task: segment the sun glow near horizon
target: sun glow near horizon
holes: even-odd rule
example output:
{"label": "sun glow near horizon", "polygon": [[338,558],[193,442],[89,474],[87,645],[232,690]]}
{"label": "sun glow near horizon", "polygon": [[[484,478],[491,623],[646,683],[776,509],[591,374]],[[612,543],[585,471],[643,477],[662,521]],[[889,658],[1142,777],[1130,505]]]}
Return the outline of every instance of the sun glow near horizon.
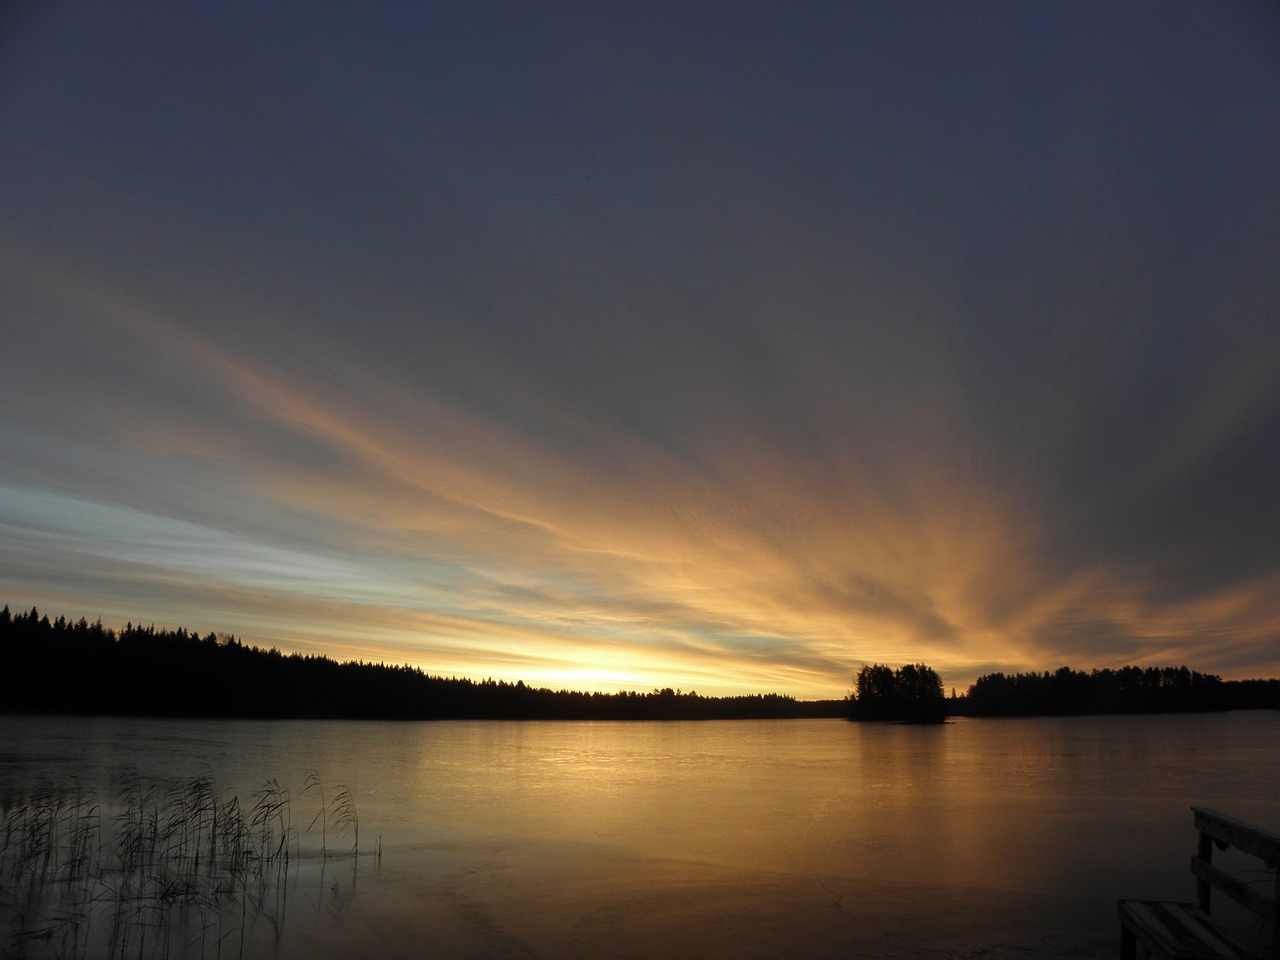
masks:
{"label": "sun glow near horizon", "polygon": [[369,19],[320,3],[300,34],[293,15],[268,1],[251,12],[182,7],[128,26],[99,8],[37,9],[12,23],[0,139],[0,318],[8,362],[0,382],[0,595],[14,607],[226,633],[291,652],[412,664],[434,674],[566,687],[843,697],[861,664],[926,662],[959,690],[984,672],[1180,664],[1232,678],[1280,674],[1280,345],[1274,321],[1280,298],[1280,102],[1272,95],[1273,12],[1179,3],[1175,19],[1139,7],[1002,9],[1002,31],[948,8],[922,20],[892,5],[818,7],[780,22],[767,5],[747,4],[727,30],[715,8],[657,12],[643,26],[601,9],[403,10]]}

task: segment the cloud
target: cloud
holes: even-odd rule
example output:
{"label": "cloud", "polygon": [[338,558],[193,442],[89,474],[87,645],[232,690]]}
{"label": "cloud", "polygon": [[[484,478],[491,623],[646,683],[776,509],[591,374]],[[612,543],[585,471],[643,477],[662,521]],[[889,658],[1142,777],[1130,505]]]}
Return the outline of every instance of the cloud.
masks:
{"label": "cloud", "polygon": [[[926,660],[960,687],[980,671],[1176,660],[1233,674],[1275,672],[1280,395],[1273,307],[1280,301],[1276,121],[1264,32],[1245,15],[1184,7],[1187,23],[1150,32],[1143,11],[1112,13],[1105,31],[1069,12],[1008,11],[1002,32],[881,12],[794,19],[770,36],[694,11],[688,32],[587,17],[568,25],[533,11],[505,24],[361,21],[358,45],[321,10],[305,33],[268,5],[249,31],[217,14],[172,13],[163,28],[189,43],[147,43],[147,33],[43,19],[2,106],[13,120],[0,135],[0,243],[7,367],[0,388],[5,590],[80,610],[229,630],[286,647],[414,661],[434,670],[599,684],[840,695],[861,662]],[[369,67],[340,77],[327,71],[345,52]]]}
{"label": "cloud", "polygon": [[1163,598],[1168,571],[1097,559],[1105,541],[1073,558],[1059,554],[1061,535],[1033,473],[993,480],[965,416],[934,389],[876,422],[827,411],[827,426],[786,436],[787,422],[725,417],[685,424],[662,441],[544,400],[533,432],[443,401],[367,374],[372,389],[353,393],[240,353],[136,303],[117,307],[117,334],[159,352],[200,390],[182,428],[147,404],[114,424],[115,436],[141,458],[214,467],[227,460],[244,501],[219,530],[109,505],[67,500],[41,512],[38,491],[9,494],[12,521],[27,524],[30,564],[41,554],[76,553],[81,576],[106,593],[111,579],[92,569],[114,556],[140,601],[150,580],[157,593],[200,597],[216,622],[288,648],[315,645],[339,655],[388,656],[439,670],[553,680],[561,670],[585,682],[743,690],[759,683],[809,693],[840,691],[861,661],[927,660],[953,681],[992,661],[1027,670],[1058,661],[1087,665],[1157,661],[1181,651],[1199,653],[1201,670],[1223,661],[1214,644],[1229,637],[1237,661],[1265,656],[1269,630],[1260,588],[1207,590],[1179,605]]}

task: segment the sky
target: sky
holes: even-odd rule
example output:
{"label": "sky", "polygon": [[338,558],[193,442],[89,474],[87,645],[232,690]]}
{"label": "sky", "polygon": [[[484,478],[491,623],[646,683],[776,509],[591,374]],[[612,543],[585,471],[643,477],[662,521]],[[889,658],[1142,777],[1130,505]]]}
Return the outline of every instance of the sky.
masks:
{"label": "sky", "polygon": [[1180,664],[1233,679],[1280,675],[1280,10],[1264,2],[724,3],[89,3],[8,3],[0,23],[0,602],[59,615],[230,633],[261,646],[559,688],[844,697],[861,664],[925,662],[960,692],[985,672]]}

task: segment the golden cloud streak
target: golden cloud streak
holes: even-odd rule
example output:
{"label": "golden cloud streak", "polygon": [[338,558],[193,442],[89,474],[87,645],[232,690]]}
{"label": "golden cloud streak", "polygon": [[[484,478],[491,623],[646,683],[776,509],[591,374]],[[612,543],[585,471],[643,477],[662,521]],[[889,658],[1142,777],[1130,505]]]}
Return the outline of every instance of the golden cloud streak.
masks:
{"label": "golden cloud streak", "polygon": [[[831,430],[818,434],[818,457],[792,457],[786,443],[751,425],[718,420],[679,448],[667,448],[543,404],[530,409],[579,445],[554,445],[360,371],[369,392],[339,396],[179,328],[81,278],[70,293],[180,364],[209,389],[217,385],[238,404],[247,425],[244,434],[204,421],[178,426],[164,414],[120,424],[121,434],[137,449],[227,462],[248,498],[310,517],[319,547],[364,571],[340,581],[254,588],[179,571],[164,574],[173,593],[205,597],[214,628],[238,630],[281,647],[420,664],[432,672],[487,673],[511,679],[598,678],[592,685],[695,685],[704,692],[773,689],[813,696],[840,696],[860,662],[926,660],[961,688],[988,664],[1021,669],[1193,660],[1197,669],[1230,668],[1221,647],[1228,639],[1236,650],[1263,648],[1280,618],[1274,577],[1176,603],[1158,602],[1143,572],[1114,568],[1058,569],[1050,555],[1051,529],[1016,482],[998,488],[968,463],[965,431],[940,403],[910,413],[914,434],[883,457],[892,472],[876,474]],[[330,456],[318,464],[290,459],[290,443],[262,450],[266,434],[321,449]]]}
{"label": "golden cloud streak", "polygon": [[[998,549],[1020,540],[995,504],[964,501],[962,491],[939,481],[922,485],[932,499],[888,504],[850,464],[840,464],[843,499],[815,504],[806,477],[753,450],[712,451],[721,471],[709,476],[670,454],[632,441],[627,453],[632,474],[621,487],[509,433],[419,400],[412,420],[422,428],[412,433],[396,426],[405,417],[364,414],[253,369],[206,344],[193,351],[262,416],[329,446],[363,465],[362,484],[317,483],[314,474],[268,476],[272,496],[380,529],[385,542],[402,542],[407,530],[497,569],[496,579],[519,583],[525,570],[549,571],[565,590],[560,596],[541,594],[530,604],[505,596],[505,614],[522,622],[548,624],[562,645],[568,628],[599,630],[601,636],[635,624],[652,633],[700,625],[714,638],[702,647],[732,660],[734,638],[769,637],[820,648],[837,663],[912,650],[954,656],[957,637],[922,634],[918,608],[936,608],[936,624],[952,635],[965,620],[966,586],[986,575]],[[868,588],[838,596],[838,583],[862,579]]]}

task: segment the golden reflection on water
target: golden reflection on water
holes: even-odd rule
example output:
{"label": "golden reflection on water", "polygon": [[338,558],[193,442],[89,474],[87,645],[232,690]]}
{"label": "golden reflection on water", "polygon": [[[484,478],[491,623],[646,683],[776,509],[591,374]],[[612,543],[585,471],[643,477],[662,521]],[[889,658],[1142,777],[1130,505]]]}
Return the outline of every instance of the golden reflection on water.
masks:
{"label": "golden reflection on water", "polygon": [[5,783],[61,770],[108,782],[127,764],[151,764],[154,777],[186,776],[214,768],[222,785],[259,783],[269,775],[300,791],[309,773],[349,787],[359,807],[362,843],[381,839],[385,853],[330,870],[321,888],[291,889],[289,924],[269,941],[276,956],[417,956],[775,956],[797,948],[812,956],[845,956],[854,942],[889,956],[966,955],[996,946],[1084,956],[1113,954],[1116,896],[1188,897],[1186,859],[1193,846],[1187,806],[1199,802],[1274,828],[1280,821],[1280,717],[1260,712],[1208,716],[966,721],[935,727],[858,725],[837,721],[665,723],[286,723],[46,719],[1,719]]}

